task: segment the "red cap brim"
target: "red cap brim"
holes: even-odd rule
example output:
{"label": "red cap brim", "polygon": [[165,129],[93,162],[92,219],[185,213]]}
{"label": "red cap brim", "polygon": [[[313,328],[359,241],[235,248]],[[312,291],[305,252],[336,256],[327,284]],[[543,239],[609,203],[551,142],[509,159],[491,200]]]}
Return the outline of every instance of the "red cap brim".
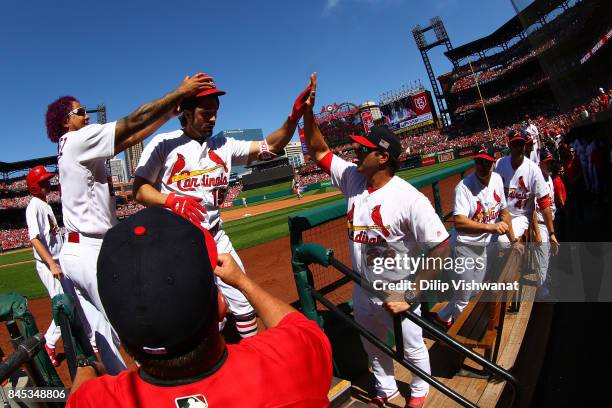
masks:
{"label": "red cap brim", "polygon": [[377,146],[363,136],[355,135],[349,135],[350,138],[361,145],[371,148],[378,148],[378,146]]}
{"label": "red cap brim", "polygon": [[510,139],[509,142],[509,143],[513,143],[512,142],[517,140],[525,142],[525,140],[522,136],[518,135],[520,136],[515,136]]}
{"label": "red cap brim", "polygon": [[208,89],[197,94],[196,97],[201,97],[213,95],[221,96],[226,94],[226,92],[215,88],[213,89]]}
{"label": "red cap brim", "polygon": [[549,161],[554,161],[554,158],[550,157],[548,157],[542,160],[540,161],[544,162]]}
{"label": "red cap brim", "polygon": [[40,177],[39,182],[47,180],[52,178],[56,175],[53,173],[46,173],[46,174]]}
{"label": "red cap brim", "polygon": [[495,158],[492,157],[488,155],[484,154],[479,154],[472,156],[472,159],[477,159],[479,158],[491,161],[491,162],[495,162]]}

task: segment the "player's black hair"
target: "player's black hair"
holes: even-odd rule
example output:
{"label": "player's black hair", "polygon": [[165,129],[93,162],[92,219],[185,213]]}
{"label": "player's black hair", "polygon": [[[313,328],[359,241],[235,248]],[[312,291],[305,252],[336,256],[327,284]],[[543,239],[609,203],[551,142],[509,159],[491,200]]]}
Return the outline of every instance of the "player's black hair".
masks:
{"label": "player's black hair", "polygon": [[[201,98],[191,97],[187,98],[185,98],[181,103],[181,109],[184,111],[188,110],[191,111],[195,109],[198,105]],[[215,97],[217,104],[218,108],[220,105],[220,101],[218,95],[212,95]]]}
{"label": "player's black hair", "polygon": [[388,157],[389,168],[391,171],[392,175],[396,175],[395,174],[398,170],[400,166],[400,163],[398,159],[389,154]]}

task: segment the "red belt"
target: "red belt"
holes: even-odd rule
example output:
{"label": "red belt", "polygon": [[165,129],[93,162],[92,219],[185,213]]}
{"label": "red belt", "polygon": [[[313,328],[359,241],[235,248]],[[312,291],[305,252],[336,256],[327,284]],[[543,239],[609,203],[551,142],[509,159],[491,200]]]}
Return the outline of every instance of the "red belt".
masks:
{"label": "red belt", "polygon": [[102,240],[104,236],[102,235],[93,235],[89,236],[87,235],[83,235],[77,232],[72,231],[68,231],[67,238],[68,242],[73,243],[79,243],[82,241],[81,237],[87,242],[88,239]]}
{"label": "red belt", "polygon": [[79,243],[80,241],[80,237],[79,233],[75,232],[69,232],[68,235],[68,242],[73,243]]}

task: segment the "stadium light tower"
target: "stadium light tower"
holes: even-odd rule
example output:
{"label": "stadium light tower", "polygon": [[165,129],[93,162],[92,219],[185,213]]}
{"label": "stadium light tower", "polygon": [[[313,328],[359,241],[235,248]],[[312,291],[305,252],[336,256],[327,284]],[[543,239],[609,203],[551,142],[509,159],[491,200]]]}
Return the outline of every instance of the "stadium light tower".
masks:
{"label": "stadium light tower", "polygon": [[[430,19],[430,25],[422,28],[419,24],[412,28],[412,33],[423,60],[433,90],[440,115],[444,126],[450,125],[449,118],[449,112],[444,97],[441,93],[427,53],[432,48],[443,45],[446,47],[447,51],[453,48],[441,18],[437,16]],[[433,29],[437,41],[430,43],[426,39],[424,33]],[[455,62],[453,62],[454,69],[458,68]]]}
{"label": "stadium light tower", "polygon": [[96,108],[97,109],[92,109],[85,111],[88,113],[96,113],[97,117],[97,123],[99,124],[103,124],[107,122],[106,113],[106,108],[105,104],[98,104]]}

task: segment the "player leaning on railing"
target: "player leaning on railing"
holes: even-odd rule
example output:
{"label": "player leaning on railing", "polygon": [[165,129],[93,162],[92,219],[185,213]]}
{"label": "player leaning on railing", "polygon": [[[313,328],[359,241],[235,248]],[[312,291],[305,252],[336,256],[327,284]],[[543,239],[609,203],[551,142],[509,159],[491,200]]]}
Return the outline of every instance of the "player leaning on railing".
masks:
{"label": "player leaning on railing", "polygon": [[[375,125],[366,136],[350,135],[357,151],[357,163],[348,162],[333,154],[326,143],[314,119],[313,111],[316,91],[316,76],[307,103],[308,108],[304,115],[304,129],[306,142],[312,159],[331,176],[332,184],[340,189],[348,201],[349,246],[353,268],[364,277],[366,272],[361,269],[360,256],[367,243],[404,242],[418,243],[432,257],[446,257],[450,253],[447,244],[448,234],[428,199],[410,184],[395,175],[402,146],[397,137],[385,127]],[[410,307],[410,303],[383,301],[355,284],[353,294],[355,320],[379,338],[385,339],[387,332],[393,330],[393,315],[406,311]],[[393,360],[366,340],[361,340],[370,358],[375,378],[376,392],[369,404],[383,407],[387,401],[399,395],[394,375]],[[426,372],[430,372],[429,355],[423,340],[421,328],[404,317],[401,323],[405,358]],[[413,375],[411,385],[411,393],[406,407],[423,407],[430,386],[422,379]],[[436,274],[437,270],[420,270],[415,281],[426,280]],[[411,291],[405,296],[415,302],[418,298],[418,293]],[[420,315],[420,305],[414,311]]]}

